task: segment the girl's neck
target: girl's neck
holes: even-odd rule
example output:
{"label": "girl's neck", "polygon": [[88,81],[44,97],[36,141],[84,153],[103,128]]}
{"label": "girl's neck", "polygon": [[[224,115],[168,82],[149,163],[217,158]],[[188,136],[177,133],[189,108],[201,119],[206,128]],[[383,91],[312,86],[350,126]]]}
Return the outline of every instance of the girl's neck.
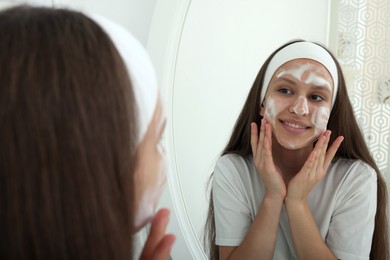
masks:
{"label": "girl's neck", "polygon": [[273,159],[276,167],[280,169],[282,176],[286,184],[300,171],[307,159],[311,152],[314,147],[310,146],[299,149],[294,150],[288,149],[280,145],[274,137],[273,139],[272,145],[272,149]]}

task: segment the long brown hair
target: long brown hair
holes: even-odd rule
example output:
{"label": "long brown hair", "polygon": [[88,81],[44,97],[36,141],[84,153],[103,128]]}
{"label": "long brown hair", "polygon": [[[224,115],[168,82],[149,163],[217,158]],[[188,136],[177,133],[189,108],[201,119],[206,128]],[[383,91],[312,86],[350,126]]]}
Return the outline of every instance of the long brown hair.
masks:
{"label": "long brown hair", "polygon": [[[375,226],[370,256],[370,259],[381,260],[387,260],[389,257],[388,232],[387,223],[387,191],[385,182],[376,164],[371,155],[360,130],[354,115],[351,103],[349,99],[345,82],[340,66],[335,57],[331,54],[337,66],[339,78],[339,83],[337,96],[328,123],[328,129],[332,130],[331,144],[337,136],[344,136],[344,140],[336,153],[335,158],[359,159],[372,167],[377,172],[377,210],[375,220]],[[290,42],[275,50],[265,62],[261,68],[250,90],[243,108],[236,122],[230,139],[222,154],[236,154],[245,157],[252,155],[250,143],[250,122],[256,122],[259,126],[262,118],[259,114],[260,104],[260,97],[264,76],[269,63],[275,54],[284,47],[300,40]],[[215,225],[212,188],[210,194],[210,201],[205,229],[205,247],[208,252],[210,259],[219,259],[219,248],[215,243]],[[212,178],[211,175],[209,184]]]}
{"label": "long brown hair", "polygon": [[83,14],[69,10],[20,6],[0,12],[0,259],[130,259],[132,254],[133,176],[136,147],[136,116],[133,92],[126,68],[114,45],[104,31],[94,22]]}

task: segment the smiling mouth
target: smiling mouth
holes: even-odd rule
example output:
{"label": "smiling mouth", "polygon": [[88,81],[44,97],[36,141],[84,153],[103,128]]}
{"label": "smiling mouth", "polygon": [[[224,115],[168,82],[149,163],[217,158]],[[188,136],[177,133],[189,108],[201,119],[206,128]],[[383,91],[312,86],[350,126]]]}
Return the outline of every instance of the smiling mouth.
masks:
{"label": "smiling mouth", "polygon": [[281,123],[292,128],[299,129],[308,129],[309,127],[302,125],[294,123],[283,121],[281,121]]}

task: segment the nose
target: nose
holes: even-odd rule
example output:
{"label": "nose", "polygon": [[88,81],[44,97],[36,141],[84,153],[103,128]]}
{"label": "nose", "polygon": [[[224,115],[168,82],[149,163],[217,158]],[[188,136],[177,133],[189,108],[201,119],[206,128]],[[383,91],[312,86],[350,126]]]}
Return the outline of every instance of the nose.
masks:
{"label": "nose", "polygon": [[291,106],[292,110],[291,112],[293,112],[298,115],[302,115],[305,116],[309,114],[308,104],[307,103],[307,99],[303,96],[299,96],[292,107]]}

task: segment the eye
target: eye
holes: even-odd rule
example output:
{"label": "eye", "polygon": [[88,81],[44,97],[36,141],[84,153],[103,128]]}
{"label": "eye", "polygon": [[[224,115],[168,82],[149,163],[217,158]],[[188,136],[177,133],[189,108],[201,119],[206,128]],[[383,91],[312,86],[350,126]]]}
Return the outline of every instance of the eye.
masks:
{"label": "eye", "polygon": [[287,88],[281,88],[277,91],[283,94],[289,94],[287,95],[293,94],[293,91],[291,89]]}
{"label": "eye", "polygon": [[311,95],[311,97],[310,97],[312,100],[320,102],[320,101],[324,101],[325,99],[325,98],[319,95]]}

